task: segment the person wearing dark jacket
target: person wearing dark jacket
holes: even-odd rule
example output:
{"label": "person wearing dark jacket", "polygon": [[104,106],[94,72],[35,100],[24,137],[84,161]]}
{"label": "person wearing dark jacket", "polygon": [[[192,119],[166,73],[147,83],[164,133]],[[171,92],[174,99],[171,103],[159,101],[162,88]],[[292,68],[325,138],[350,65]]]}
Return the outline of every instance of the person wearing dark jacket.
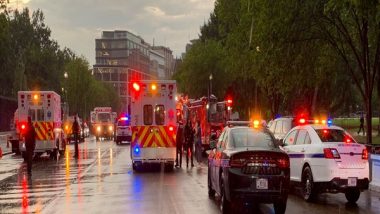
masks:
{"label": "person wearing dark jacket", "polygon": [[72,127],[72,130],[74,138],[75,146],[75,152],[74,157],[77,158],[79,157],[79,152],[78,143],[80,135],[80,128],[79,124],[77,120],[77,118],[75,115],[74,120]]}
{"label": "person wearing dark jacket", "polygon": [[186,156],[186,165],[188,168],[189,160],[189,154],[190,156],[191,162],[191,166],[192,168],[194,166],[193,161],[193,155],[194,151],[193,147],[194,143],[194,131],[191,124],[190,120],[187,120],[186,126],[185,127],[185,131],[184,136],[185,134],[185,149],[187,153]]}
{"label": "person wearing dark jacket", "polygon": [[36,133],[30,117],[28,117],[28,123],[26,128],[25,139],[26,156],[27,168],[27,172],[30,177],[32,174],[32,164],[34,153],[35,148],[36,144]]}
{"label": "person wearing dark jacket", "polygon": [[182,123],[179,123],[178,130],[177,128],[176,141],[176,167],[182,167],[182,156],[183,138],[183,130],[184,128]]}

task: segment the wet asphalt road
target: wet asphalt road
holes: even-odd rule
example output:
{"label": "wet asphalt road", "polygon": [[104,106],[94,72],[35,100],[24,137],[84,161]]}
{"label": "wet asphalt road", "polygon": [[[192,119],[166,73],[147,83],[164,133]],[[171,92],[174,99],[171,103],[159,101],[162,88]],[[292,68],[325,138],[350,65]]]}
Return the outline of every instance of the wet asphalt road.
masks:
{"label": "wet asphalt road", "polygon": [[[0,213],[109,213],[219,213],[219,198],[209,200],[207,193],[207,164],[202,164],[193,168],[184,167],[170,172],[163,172],[159,166],[147,172],[141,172],[137,173],[132,171],[129,145],[118,146],[110,141],[96,142],[93,137],[80,144],[80,158],[76,160],[72,158],[74,146],[69,144],[66,154],[57,160],[44,156],[34,162],[33,175],[30,179],[25,175],[25,165],[19,156],[8,155],[0,159]],[[380,213],[380,194],[368,191],[362,193],[357,205],[348,205],[343,194],[322,194],[315,203],[304,202],[296,192],[289,195],[287,213]],[[254,207],[247,205],[234,213],[273,213],[272,205],[261,205]]]}

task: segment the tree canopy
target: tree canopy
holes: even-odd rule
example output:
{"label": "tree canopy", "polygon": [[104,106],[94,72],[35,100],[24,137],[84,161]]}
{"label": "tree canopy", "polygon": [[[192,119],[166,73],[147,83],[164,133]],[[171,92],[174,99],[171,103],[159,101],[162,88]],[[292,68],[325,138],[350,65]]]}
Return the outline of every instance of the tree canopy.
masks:
{"label": "tree canopy", "polygon": [[367,111],[367,125],[370,129],[372,104],[379,101],[373,95],[373,89],[379,72],[380,50],[380,1],[342,0],[303,1],[295,0],[283,1],[261,0],[239,0],[235,1],[215,0],[215,7],[208,20],[200,29],[199,37],[184,57],[176,78],[182,84],[181,89],[192,97],[197,97],[205,93],[209,81],[206,77],[212,72],[215,79],[212,84],[219,84],[221,91],[216,94],[223,99],[223,90],[227,88],[231,89],[237,104],[234,108],[247,117],[252,111],[265,117],[273,117],[278,114],[296,114],[300,112],[306,112],[311,115],[338,115],[347,114],[353,111],[363,110]]}

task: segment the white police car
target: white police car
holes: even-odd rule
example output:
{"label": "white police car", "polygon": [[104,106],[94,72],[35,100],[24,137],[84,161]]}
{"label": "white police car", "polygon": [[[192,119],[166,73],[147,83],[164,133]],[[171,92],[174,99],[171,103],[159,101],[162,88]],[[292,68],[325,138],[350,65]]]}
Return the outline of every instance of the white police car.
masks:
{"label": "white police car", "polygon": [[361,191],[368,189],[369,181],[369,172],[368,153],[365,146],[357,143],[345,130],[337,126],[317,125],[301,125],[291,129],[282,142],[282,148],[288,155],[290,159],[290,175],[292,184],[301,184],[304,199],[307,201],[313,200],[318,193],[345,193],[346,199],[351,203],[355,203],[359,198]]}
{"label": "white police car", "polygon": [[130,143],[132,138],[132,131],[131,129],[129,117],[122,117],[117,121],[116,125],[115,136],[115,140],[116,144],[120,144],[125,141],[128,143]]}

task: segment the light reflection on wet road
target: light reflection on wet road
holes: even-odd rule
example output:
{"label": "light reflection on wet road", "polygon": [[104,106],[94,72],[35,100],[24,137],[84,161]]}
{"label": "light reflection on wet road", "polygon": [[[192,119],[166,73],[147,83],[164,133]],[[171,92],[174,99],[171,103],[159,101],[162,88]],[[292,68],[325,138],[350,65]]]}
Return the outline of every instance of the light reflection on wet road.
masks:
{"label": "light reflection on wet road", "polygon": [[[109,213],[219,213],[219,200],[209,200],[207,193],[207,166],[203,165],[199,167],[176,169],[172,172],[163,172],[159,166],[149,172],[136,173],[132,171],[129,145],[118,146],[109,141],[95,142],[94,137],[84,143],[80,144],[80,156],[78,160],[72,158],[73,154],[73,145],[68,146],[67,152],[58,160],[54,160],[44,157],[35,161],[32,179],[24,175],[24,165],[18,156],[7,156],[0,160],[0,179],[6,179],[0,181],[0,213]],[[298,195],[293,193],[289,196],[287,213],[380,213],[380,194],[367,191],[362,194],[357,206],[348,206],[343,194],[332,195],[324,194],[314,203],[306,203]],[[273,213],[272,205],[261,205],[257,208],[247,207],[235,212],[264,213]]]}

